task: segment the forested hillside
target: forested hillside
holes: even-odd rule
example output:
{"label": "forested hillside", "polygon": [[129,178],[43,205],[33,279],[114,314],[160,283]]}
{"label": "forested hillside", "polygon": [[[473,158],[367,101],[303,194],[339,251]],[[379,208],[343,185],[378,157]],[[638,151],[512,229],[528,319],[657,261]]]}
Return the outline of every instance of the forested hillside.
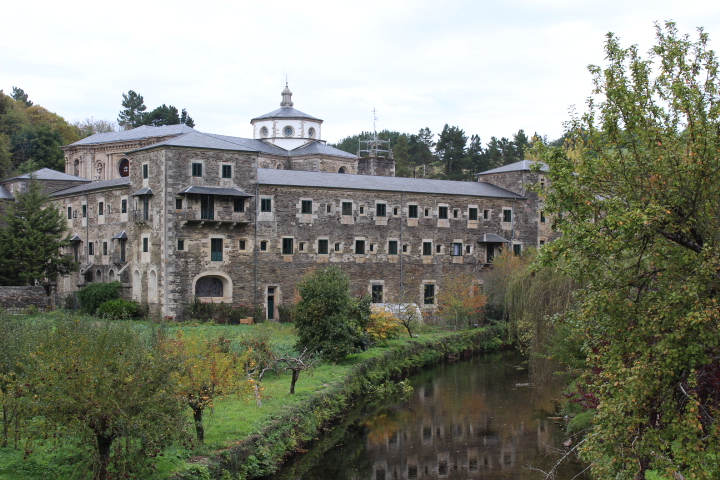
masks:
{"label": "forested hillside", "polygon": [[[511,139],[504,137],[498,138],[493,135],[487,144],[483,145],[478,135],[467,136],[461,128],[446,124],[435,142],[435,136],[429,128],[423,128],[416,134],[411,134],[385,130],[378,133],[378,137],[383,140],[389,140],[396,164],[396,176],[407,177],[436,178],[456,180],[474,180],[477,173],[519,161],[524,159],[525,152],[535,140],[545,141],[536,133],[531,140],[521,128]],[[348,137],[331,146],[357,155],[360,141],[372,138],[373,132],[362,132],[359,134]]]}

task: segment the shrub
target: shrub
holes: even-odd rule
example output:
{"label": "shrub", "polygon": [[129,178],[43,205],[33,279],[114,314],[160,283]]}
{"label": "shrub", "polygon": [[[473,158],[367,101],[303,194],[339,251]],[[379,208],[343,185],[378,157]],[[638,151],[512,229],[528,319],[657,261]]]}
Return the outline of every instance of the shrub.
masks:
{"label": "shrub", "polygon": [[94,283],[84,287],[77,294],[78,299],[84,310],[88,313],[95,314],[100,305],[110,300],[119,298],[120,294],[121,283],[117,280],[112,282],[104,283]]}
{"label": "shrub", "polygon": [[277,305],[279,320],[280,323],[294,323],[295,311],[295,305]]}
{"label": "shrub", "polygon": [[366,330],[372,342],[383,344],[389,339],[394,339],[400,336],[402,325],[395,315],[384,308],[380,307],[373,307]]}
{"label": "shrub", "polygon": [[186,318],[204,321],[212,321],[219,324],[239,324],[242,318],[252,317],[255,323],[263,322],[264,318],[264,309],[260,306],[255,306],[244,304],[233,305],[228,303],[222,303],[202,302],[196,296],[191,304],[189,304],[186,310]]}
{"label": "shrub", "polygon": [[103,318],[115,320],[121,320],[138,317],[140,312],[140,305],[134,301],[130,301],[119,298],[105,302],[97,308],[97,315]]}

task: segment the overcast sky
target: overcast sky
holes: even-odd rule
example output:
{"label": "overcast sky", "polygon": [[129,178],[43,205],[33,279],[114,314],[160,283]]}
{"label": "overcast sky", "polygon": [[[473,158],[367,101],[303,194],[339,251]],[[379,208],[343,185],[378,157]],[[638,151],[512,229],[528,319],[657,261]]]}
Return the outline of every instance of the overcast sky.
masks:
{"label": "overcast sky", "polygon": [[425,126],[439,134],[445,123],[462,128],[468,134],[479,134],[484,144],[493,136],[510,136],[520,128],[545,135],[551,140],[560,136],[571,104],[581,109],[592,87],[586,65],[603,63],[604,34],[615,31],[626,46],[636,42],[644,53],[654,43],[654,21],[675,20],[680,31],[696,37],[696,27],[705,27],[716,50],[720,44],[720,1],[553,0],[437,1],[414,0],[314,1],[130,1],[106,4],[96,0],[67,2],[27,0],[14,13],[5,8],[0,19],[0,88],[9,94],[15,85],[26,90],[31,100],[71,121],[91,117],[116,120],[123,94],[131,89],[143,95],[149,110],[163,103],[187,109],[200,131],[245,137],[251,136],[250,119],[278,108],[286,72],[296,108],[323,120],[323,139],[331,142],[373,127],[373,108],[377,108],[378,128],[414,133]]}

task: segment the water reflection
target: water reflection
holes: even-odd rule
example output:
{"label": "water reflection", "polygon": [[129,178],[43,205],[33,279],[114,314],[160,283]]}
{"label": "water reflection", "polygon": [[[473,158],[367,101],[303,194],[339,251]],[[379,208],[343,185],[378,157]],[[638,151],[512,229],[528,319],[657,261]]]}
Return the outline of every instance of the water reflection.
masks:
{"label": "water reflection", "polygon": [[[559,392],[542,397],[534,396],[521,357],[516,354],[497,354],[451,365],[437,367],[413,378],[414,394],[407,403],[390,408],[362,417],[353,424],[343,427],[330,448],[322,445],[288,468],[279,478],[371,480],[409,479],[539,479],[544,477],[535,469],[548,470],[561,454],[562,434],[549,417],[555,410],[553,398],[558,398]],[[558,474],[557,479],[588,478],[578,474],[583,468],[577,464],[565,466]]]}

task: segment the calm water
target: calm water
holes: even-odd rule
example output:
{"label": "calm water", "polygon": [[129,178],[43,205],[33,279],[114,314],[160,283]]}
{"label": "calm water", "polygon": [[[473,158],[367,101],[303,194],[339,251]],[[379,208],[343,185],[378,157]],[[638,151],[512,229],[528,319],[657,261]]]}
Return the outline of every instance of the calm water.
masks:
{"label": "calm water", "polygon": [[[451,479],[506,479],[535,480],[545,478],[536,469],[548,470],[562,454],[563,432],[548,417],[553,416],[559,391],[547,392],[547,399],[534,395],[522,357],[516,353],[485,356],[451,365],[440,366],[411,378],[414,393],[408,402],[360,416],[353,422],[337,428],[329,438],[323,439],[287,467],[275,479],[334,480]],[[570,463],[554,477],[559,480],[588,479],[585,475],[576,476],[584,467]]]}

